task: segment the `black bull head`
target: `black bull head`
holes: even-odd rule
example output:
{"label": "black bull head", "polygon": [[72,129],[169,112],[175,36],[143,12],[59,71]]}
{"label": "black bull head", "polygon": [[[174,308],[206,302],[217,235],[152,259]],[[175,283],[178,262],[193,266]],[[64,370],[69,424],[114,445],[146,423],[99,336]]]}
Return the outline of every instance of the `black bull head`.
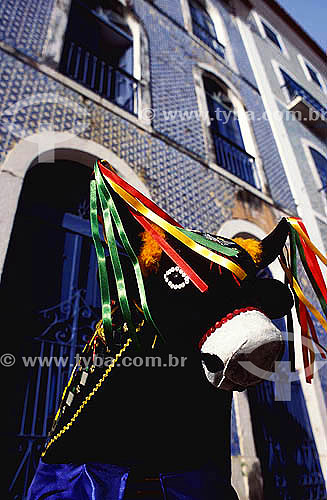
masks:
{"label": "black bull head", "polygon": [[[132,264],[125,251],[121,251],[119,256],[134,322],[137,326],[135,339],[129,332],[119,310],[118,290],[111,259],[107,256],[107,271],[110,283],[117,293],[111,297],[112,307],[113,337],[109,346],[100,328],[89,344],[65,393],[54,423],[43,458],[48,462],[101,461],[112,463],[146,463],[148,467],[161,463],[174,467],[186,466],[189,457],[194,462],[194,450],[203,442],[198,431],[207,416],[214,415],[220,431],[216,430],[216,445],[207,445],[205,453],[217,455],[228,463],[231,390],[241,390],[261,380],[242,367],[239,361],[250,361],[261,369],[271,370],[283,349],[280,333],[270,320],[287,315],[293,304],[292,295],[283,283],[272,279],[259,279],[256,275],[278,257],[288,235],[288,223],[283,219],[272,233],[261,242],[259,259],[255,259],[241,246],[234,241],[212,235],[197,233],[205,239],[236,251],[237,263],[246,271],[246,278],[241,280],[226,268],[201,256],[170,235],[165,235],[165,240],[208,286],[206,291],[200,291],[191,281],[186,274],[164,251],[158,253],[152,270],[141,264],[148,307],[160,336],[144,318]],[[140,260],[145,247],[152,245],[151,238],[145,243],[143,229],[117,195],[113,193],[113,198],[130,243]],[[113,364],[94,362],[94,352],[115,360]]]}
{"label": "black bull head", "polygon": [[283,348],[282,336],[271,320],[282,317],[289,312],[293,304],[293,298],[288,288],[282,282],[272,279],[261,279],[256,277],[258,272],[273,261],[282,250],[288,233],[286,226],[282,220],[276,230],[263,241],[260,263],[256,265],[244,249],[231,241],[214,235],[203,235],[213,241],[218,241],[238,250],[238,261],[247,272],[247,279],[240,281],[233,273],[217,264],[211,262],[175,241],[170,242],[208,286],[208,290],[203,293],[198,290],[181,270],[164,252],[160,259],[159,268],[145,279],[145,285],[153,318],[167,341],[166,349],[178,350],[182,353],[188,350],[198,350],[201,354],[202,364],[208,380],[218,388],[230,390],[242,390],[248,386],[260,382],[259,378],[243,368],[239,361],[251,361],[255,366],[271,371]]}
{"label": "black bull head", "polygon": [[[208,286],[207,290],[203,293],[191,282],[187,276],[163,251],[150,272],[143,268],[145,289],[152,317],[165,341],[157,340],[156,352],[180,354],[196,353],[201,357],[203,369],[209,381],[218,388],[229,390],[241,390],[262,380],[242,367],[239,361],[249,361],[259,368],[271,371],[277,358],[281,355],[284,347],[280,331],[275,327],[271,320],[285,316],[293,306],[293,299],[288,287],[281,282],[274,279],[264,279],[256,277],[258,273],[276,259],[281,252],[288,235],[288,224],[283,218],[274,231],[260,243],[260,254],[255,262],[249,253],[237,243],[231,240],[210,234],[195,232],[207,239],[237,250],[237,261],[247,273],[246,279],[240,280],[229,270],[199,255],[169,235],[165,235],[166,240]],[[146,355],[153,353],[153,329],[144,328],[139,340]],[[142,234],[133,221],[133,245],[142,256]],[[138,296],[134,283],[128,290],[133,297]],[[126,262],[126,274],[133,277],[133,271]],[[107,264],[109,276],[113,274],[108,258]]]}

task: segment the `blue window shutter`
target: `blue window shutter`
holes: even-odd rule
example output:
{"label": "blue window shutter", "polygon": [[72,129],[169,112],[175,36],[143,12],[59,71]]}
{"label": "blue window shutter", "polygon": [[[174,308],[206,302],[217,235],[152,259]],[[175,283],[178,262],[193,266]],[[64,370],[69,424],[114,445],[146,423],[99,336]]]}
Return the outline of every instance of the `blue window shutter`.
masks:
{"label": "blue window shutter", "polygon": [[301,92],[302,88],[286,73],[282,70],[281,71],[285,84],[285,86],[287,90],[289,95],[289,99],[291,100],[298,96],[299,95],[303,95],[303,92]]}
{"label": "blue window shutter", "polygon": [[198,37],[205,43],[214,50],[222,57],[225,58],[224,47],[218,40],[214,24],[211,18],[205,10],[199,5],[192,1],[190,1],[190,10],[191,14],[192,22],[193,33]]}
{"label": "blue window shutter", "polygon": [[232,110],[225,107],[220,103],[207,94],[207,98],[209,114],[211,119],[211,125],[216,132],[220,135],[227,138],[233,143],[239,146],[240,148],[245,149],[243,140],[238,119],[236,114]]}
{"label": "blue window shutter", "polygon": [[190,7],[192,20],[194,21],[202,27],[202,28],[207,29],[207,25],[204,16],[204,11],[199,7],[192,2],[190,2]]}
{"label": "blue window shutter", "polygon": [[190,7],[192,20],[196,22],[198,24],[213,37],[217,39],[217,37],[213,22],[211,18],[208,14],[201,6],[197,6],[194,2],[190,2]]}
{"label": "blue window shutter", "polygon": [[312,80],[321,88],[322,88],[322,86],[320,80],[319,80],[317,72],[312,68],[308,65],[306,65]]}
{"label": "blue window shutter", "polygon": [[322,184],[324,192],[327,193],[327,158],[314,149],[310,147],[310,151],[320,177]]}
{"label": "blue window shutter", "polygon": [[122,55],[119,60],[119,68],[123,69],[125,72],[131,75],[133,74],[133,46],[131,45]]}
{"label": "blue window shutter", "polygon": [[[116,72],[116,90],[115,92],[117,104],[123,108],[133,112],[133,95],[134,97],[133,86],[131,80],[122,73]],[[133,46],[131,45],[122,55],[119,60],[119,68],[123,70],[127,73],[131,75],[133,74]]]}
{"label": "blue window shutter", "polygon": [[282,49],[279,41],[277,36],[272,29],[268,27],[265,23],[262,22],[266,35],[282,52]]}
{"label": "blue window shutter", "polygon": [[232,142],[236,144],[243,149],[245,149],[243,140],[238,119],[238,117],[233,113],[229,115],[229,119],[225,125],[225,129],[227,133],[227,136],[231,141]]}

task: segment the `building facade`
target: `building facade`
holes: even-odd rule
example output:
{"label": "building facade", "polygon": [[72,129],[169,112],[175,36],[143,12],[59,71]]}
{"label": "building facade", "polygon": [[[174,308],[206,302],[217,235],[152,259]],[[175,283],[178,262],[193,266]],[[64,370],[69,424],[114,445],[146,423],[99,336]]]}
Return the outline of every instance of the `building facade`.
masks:
{"label": "building facade", "polygon": [[[268,116],[299,216],[303,219],[313,239],[320,248],[326,249],[326,187],[325,176],[327,164],[327,74],[326,55],[295,22],[274,2],[254,2],[249,6],[238,4],[238,24],[258,85]],[[310,390],[307,384],[303,385],[304,395],[311,416],[324,472],[327,470],[327,448],[325,419],[326,397],[326,367],[322,367]]]}
{"label": "building facade", "polygon": [[[326,154],[322,119],[314,130],[295,120],[278,125],[273,111],[283,111],[299,96],[295,110],[326,105],[326,74],[320,55],[301,33],[293,33],[288,16],[279,11],[275,2],[261,1],[252,4],[246,1],[210,0],[114,0],[110,1],[48,0],[23,2],[7,0],[0,5],[1,166],[0,170],[1,208],[0,230],[1,294],[7,321],[15,320],[16,335],[6,337],[6,350],[18,359],[23,355],[58,356],[72,359],[100,316],[99,297],[95,276],[95,259],[88,220],[87,189],[94,159],[106,158],[124,178],[149,196],[184,226],[232,237],[239,235],[263,238],[284,215],[301,215],[312,233],[312,239],[324,249]],[[292,384],[292,401],[274,401],[274,383],[267,381],[249,392],[234,394],[232,429],[233,482],[241,499],[253,498],[325,498],[326,469],[323,386],[325,378],[315,378],[314,387],[307,387],[300,376]],[[12,498],[23,498],[69,371],[69,366],[29,367],[16,363],[11,369],[8,445]],[[278,264],[266,271],[276,278],[283,277]],[[17,291],[21,305],[17,314]]]}

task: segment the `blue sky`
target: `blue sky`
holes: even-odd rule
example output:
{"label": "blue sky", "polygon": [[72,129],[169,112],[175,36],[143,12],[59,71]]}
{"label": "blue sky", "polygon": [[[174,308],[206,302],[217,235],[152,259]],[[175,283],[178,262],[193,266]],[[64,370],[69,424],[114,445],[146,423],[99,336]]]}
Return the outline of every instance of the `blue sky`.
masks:
{"label": "blue sky", "polygon": [[278,0],[278,2],[302,27],[323,49],[326,54],[327,44],[327,0]]}

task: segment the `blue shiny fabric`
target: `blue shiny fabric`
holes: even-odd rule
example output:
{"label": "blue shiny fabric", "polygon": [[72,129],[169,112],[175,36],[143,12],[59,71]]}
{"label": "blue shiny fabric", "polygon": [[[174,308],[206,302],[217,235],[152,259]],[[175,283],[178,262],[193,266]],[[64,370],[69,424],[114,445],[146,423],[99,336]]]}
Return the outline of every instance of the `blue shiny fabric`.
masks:
{"label": "blue shiny fabric", "polygon": [[[107,464],[94,463],[80,464],[47,464],[41,461],[40,462],[29,490],[26,500],[123,500],[130,468]],[[165,500],[218,500],[237,500],[238,498],[230,483],[213,467],[204,467],[198,470],[174,473],[160,473],[160,480]]]}
{"label": "blue shiny fabric", "polygon": [[128,479],[129,469],[113,465],[95,463],[79,464],[47,464],[42,461],[40,461],[27,495],[26,500],[39,500],[43,499],[56,500],[122,500],[125,492],[127,477]]}
{"label": "blue shiny fabric", "polygon": [[235,491],[223,475],[221,475],[217,469],[212,467],[204,467],[201,469],[184,472],[164,474],[160,474],[160,478],[165,500],[239,500]]}

